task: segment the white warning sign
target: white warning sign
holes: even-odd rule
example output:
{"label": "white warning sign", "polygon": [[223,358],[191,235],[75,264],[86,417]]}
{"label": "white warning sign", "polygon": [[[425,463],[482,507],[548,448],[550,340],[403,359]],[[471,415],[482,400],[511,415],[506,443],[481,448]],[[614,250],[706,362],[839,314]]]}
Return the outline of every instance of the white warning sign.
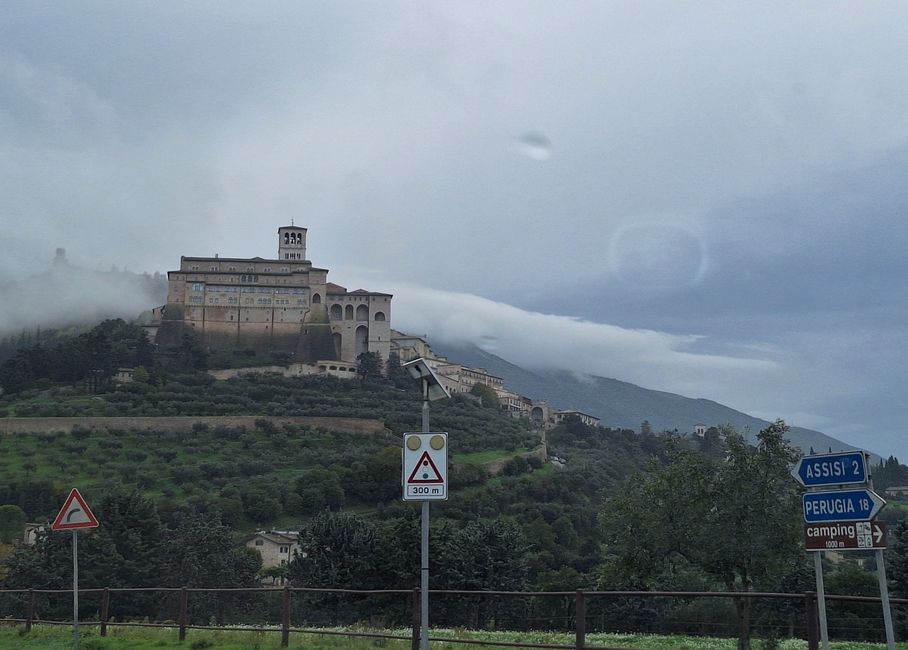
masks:
{"label": "white warning sign", "polygon": [[403,500],[423,501],[430,500],[447,500],[447,433],[436,432],[434,433],[405,433],[403,452]]}

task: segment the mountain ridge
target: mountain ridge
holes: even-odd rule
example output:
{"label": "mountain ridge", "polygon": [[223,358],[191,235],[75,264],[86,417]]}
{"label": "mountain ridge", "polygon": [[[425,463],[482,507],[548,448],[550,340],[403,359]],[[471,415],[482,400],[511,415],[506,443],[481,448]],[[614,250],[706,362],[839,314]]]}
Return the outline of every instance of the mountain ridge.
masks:
{"label": "mountain ridge", "polygon": [[[695,423],[710,426],[731,424],[751,440],[770,423],[709,399],[687,397],[674,393],[646,388],[613,378],[577,374],[567,370],[528,370],[473,344],[432,343],[432,348],[436,353],[467,366],[484,368],[492,374],[504,378],[507,389],[534,399],[546,400],[555,408],[579,410],[599,418],[604,426],[639,430],[643,420],[648,421],[654,431],[677,430],[681,433],[693,433]],[[812,449],[819,453],[860,448],[821,432],[801,427],[791,426],[789,440],[806,454]],[[871,452],[874,461],[879,463],[880,455]]]}

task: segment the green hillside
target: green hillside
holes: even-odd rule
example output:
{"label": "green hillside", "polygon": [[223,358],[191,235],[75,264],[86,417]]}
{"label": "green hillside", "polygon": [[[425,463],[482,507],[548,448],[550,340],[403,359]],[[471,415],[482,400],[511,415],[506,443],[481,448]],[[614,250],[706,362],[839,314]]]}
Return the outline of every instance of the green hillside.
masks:
{"label": "green hillside", "polygon": [[[156,495],[167,508],[185,504],[222,511],[231,523],[271,524],[288,516],[309,515],[322,509],[393,502],[399,497],[401,433],[419,428],[420,403],[417,392],[398,389],[386,383],[343,382],[261,375],[218,382],[203,374],[173,376],[161,385],[134,383],[87,396],[71,388],[33,389],[0,401],[7,412],[18,415],[108,415],[129,416],[233,414],[331,416],[378,419],[386,424],[383,433],[357,434],[287,425],[278,427],[263,417],[251,428],[195,424],[182,431],[93,430],[76,427],[69,433],[52,432],[10,435],[0,441],[0,501],[16,503],[24,499],[30,518],[50,515],[55,503],[53,495],[74,484],[85,488],[87,493],[112,488],[135,488]],[[460,454],[491,453],[493,458],[534,448],[539,440],[524,424],[462,398],[433,408],[433,427],[449,431],[455,462]],[[455,465],[453,481],[468,482],[470,470]]]}
{"label": "green hillside", "polygon": [[[50,347],[23,348],[0,366],[0,379],[7,390],[0,398],[0,413],[10,418],[79,416],[140,418],[144,427],[156,416],[253,416],[251,427],[196,422],[175,430],[172,422],[143,432],[124,426],[108,429],[81,426],[0,437],[0,503],[20,506],[31,521],[53,517],[69,487],[79,486],[90,503],[111,494],[139,493],[152,498],[162,519],[173,523],[189,513],[213,513],[238,532],[264,528],[298,529],[319,512],[346,510],[389,525],[419,508],[400,499],[402,433],[420,428],[420,396],[413,382],[392,372],[393,379],[349,380],[253,375],[218,382],[204,371],[208,353],[187,340],[180,350],[161,352],[149,347],[140,328],[112,320]],[[546,580],[564,582],[592,569],[600,558],[596,516],[600,504],[661,449],[661,441],[656,436],[638,436],[634,432],[587,427],[576,421],[548,432],[549,449],[565,462],[557,466],[521,455],[540,446],[540,434],[529,429],[529,421],[511,418],[496,408],[484,406],[464,395],[432,404],[431,429],[449,432],[451,499],[433,506],[433,517],[458,527],[479,520],[508,519],[532,541],[528,579],[569,568],[569,573]],[[365,418],[383,423],[376,433],[353,433],[268,420],[298,416]],[[135,382],[118,385],[108,379],[115,368],[140,365]]]}
{"label": "green hillside", "polygon": [[[413,382],[392,365],[388,375],[350,380],[253,375],[221,381],[206,373],[210,353],[188,338],[178,350],[156,351],[137,326],[109,320],[87,332],[43,345],[22,348],[0,365],[0,413],[6,430],[38,429],[0,436],[0,505],[8,525],[0,530],[0,584],[20,589],[38,585],[64,589],[67,577],[59,569],[68,549],[65,535],[45,535],[33,548],[14,550],[9,544],[25,520],[46,521],[58,510],[68,489],[76,485],[96,508],[102,526],[79,542],[86,583],[98,586],[247,586],[260,583],[260,558],[239,546],[243,533],[265,528],[300,531],[301,550],[283,569],[294,584],[330,587],[411,588],[417,581],[418,504],[401,502],[401,434],[420,429],[420,396]],[[731,429],[698,439],[585,425],[575,416],[545,433],[551,463],[538,456],[541,434],[496,408],[461,394],[432,404],[431,429],[449,432],[450,500],[432,503],[433,574],[437,588],[560,591],[581,588],[734,589],[746,569],[749,589],[803,591],[810,587],[800,540],[798,488],[787,472],[796,454],[785,440],[786,426],[778,422],[754,449]],[[366,607],[319,597],[308,606],[329,624],[358,621],[369,612]],[[452,603],[435,611],[441,624],[485,626],[490,612],[480,601],[467,607]],[[625,630],[637,625],[619,606],[595,613],[600,625]],[[257,612],[221,611],[212,601],[199,608],[200,620],[240,620]],[[122,603],[120,616],[144,616],[150,604],[139,599]],[[545,626],[558,626],[558,613],[537,603],[533,615]],[[661,605],[661,615],[701,618],[677,603]],[[879,470],[892,481],[903,480],[903,467],[894,459]],[[119,385],[112,380],[118,367],[135,367],[134,381]],[[56,417],[118,418],[62,427]],[[775,513],[772,538],[748,532],[763,527],[768,513]],[[750,494],[766,495],[759,507],[750,507]],[[163,600],[154,607],[173,618]],[[405,607],[392,615],[408,621]]]}

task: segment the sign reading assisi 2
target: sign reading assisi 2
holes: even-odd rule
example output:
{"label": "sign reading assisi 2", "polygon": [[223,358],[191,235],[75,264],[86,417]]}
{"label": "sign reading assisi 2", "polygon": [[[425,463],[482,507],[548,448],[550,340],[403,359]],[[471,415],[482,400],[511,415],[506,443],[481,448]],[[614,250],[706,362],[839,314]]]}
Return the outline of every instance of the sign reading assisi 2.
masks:
{"label": "sign reading assisi 2", "polygon": [[792,475],[805,487],[818,487],[834,485],[864,484],[867,480],[866,460],[863,451],[852,451],[809,456],[801,458],[792,471]]}

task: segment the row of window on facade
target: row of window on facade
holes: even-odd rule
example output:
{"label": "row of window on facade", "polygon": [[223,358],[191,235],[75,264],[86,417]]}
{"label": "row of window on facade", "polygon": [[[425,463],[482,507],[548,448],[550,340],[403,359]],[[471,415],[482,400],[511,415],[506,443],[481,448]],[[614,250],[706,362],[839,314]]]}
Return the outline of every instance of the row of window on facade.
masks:
{"label": "row of window on facade", "polygon": [[[208,285],[206,290],[210,293],[252,293],[275,294],[306,294],[308,289],[297,287],[293,288],[287,287],[278,287],[274,288],[270,287],[240,286],[226,286]],[[192,283],[191,288],[192,291],[205,291],[206,287],[205,283]]]}
{"label": "row of window on facade", "polygon": [[[225,279],[220,277],[216,280],[222,282],[229,281],[233,283],[238,282],[237,278],[239,278],[239,283],[244,284],[280,285],[292,284],[300,284],[300,277],[295,277],[269,278],[267,277],[260,279],[258,275],[243,275],[239,276],[235,276]],[[201,282],[195,282],[196,278],[192,278],[194,284],[205,284]]]}
{"label": "row of window on facade", "polygon": [[[289,299],[271,298],[260,298],[256,299],[250,298],[246,298],[242,301],[244,305],[259,305],[266,306],[273,305],[288,306],[293,302]],[[219,305],[221,304],[234,305],[239,305],[239,298],[233,297],[227,297],[223,303],[219,297],[210,297],[207,304],[212,305]],[[201,296],[190,296],[189,301],[194,304],[202,304],[205,299]],[[299,299],[295,301],[297,305],[303,306],[307,303],[305,299]]]}
{"label": "row of window on facade", "polygon": [[[251,276],[243,275],[241,281],[257,281],[257,277],[258,276]],[[239,269],[235,266],[228,266],[226,269],[227,272],[237,272]],[[209,265],[209,271],[219,271],[220,269],[218,265]],[[190,271],[200,271],[200,265],[190,265]],[[280,267],[279,270],[282,273],[290,273],[290,267]],[[249,272],[255,272],[255,267],[251,265],[245,268],[244,271]],[[264,267],[262,272],[269,273],[273,272],[273,267]],[[295,257],[288,257],[292,254],[286,254],[285,259],[299,259],[299,254]],[[255,277],[256,280],[246,280],[247,277]]]}

